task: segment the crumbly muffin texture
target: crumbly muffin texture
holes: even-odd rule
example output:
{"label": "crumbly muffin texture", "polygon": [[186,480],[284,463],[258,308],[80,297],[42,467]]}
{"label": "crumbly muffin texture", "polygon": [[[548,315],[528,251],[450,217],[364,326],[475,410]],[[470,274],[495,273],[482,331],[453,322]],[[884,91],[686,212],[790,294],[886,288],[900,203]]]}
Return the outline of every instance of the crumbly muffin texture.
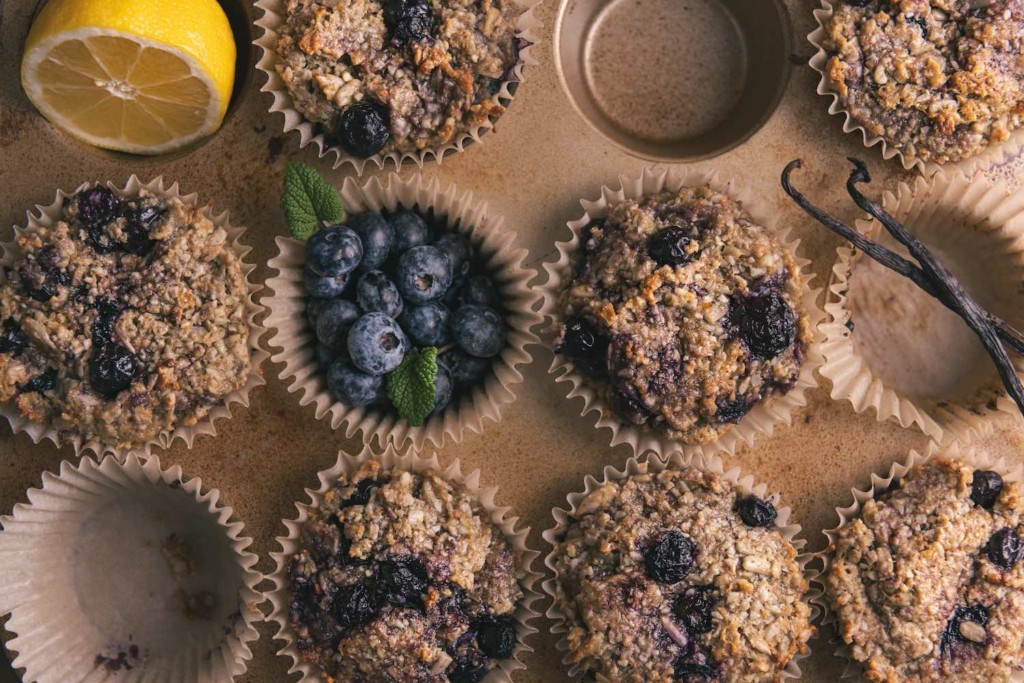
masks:
{"label": "crumbly muffin texture", "polygon": [[873,136],[880,136],[910,159],[940,163],[965,159],[1005,139],[1021,124],[1024,113],[1024,0],[874,0],[864,1],[836,0],[834,12],[824,24],[826,36],[822,46],[829,55],[824,76],[854,121]]}
{"label": "crumbly muffin texture", "polygon": [[1005,483],[992,472],[978,472],[962,462],[938,458],[916,468],[890,490],[866,502],[859,515],[836,531],[826,591],[838,619],[840,633],[854,659],[864,664],[866,677],[874,681],[1006,681],[1024,666],[1024,567],[1019,560],[1022,504],[1017,483]]}
{"label": "crumbly muffin texture", "polygon": [[683,681],[687,683],[778,681],[787,663],[797,654],[807,652],[807,641],[815,632],[809,622],[810,610],[803,597],[808,588],[793,546],[774,525],[775,511],[769,502],[744,495],[725,478],[693,468],[633,476],[598,487],[579,504],[552,556],[556,573],[555,606],[566,618],[568,644],[573,661],[596,680],[626,683]]}
{"label": "crumbly muffin texture", "polygon": [[322,668],[327,681],[462,683],[480,681],[498,660],[511,657],[517,641],[515,611],[523,593],[517,577],[518,553],[465,490],[432,472],[417,474],[400,470],[383,470],[377,461],[368,461],[354,476],[342,478],[303,524],[300,550],[289,560],[290,620],[301,656]]}
{"label": "crumbly muffin texture", "polygon": [[554,346],[595,383],[615,412],[627,422],[657,428],[686,443],[711,443],[762,399],[787,392],[797,381],[812,334],[802,301],[803,279],[791,253],[735,201],[705,186],[628,200],[612,206],[606,218],[593,222],[584,230],[570,283],[562,295],[563,326]]}
{"label": "crumbly muffin texture", "polygon": [[63,438],[78,437],[116,447],[139,445],[177,427],[194,425],[229,394],[243,387],[251,368],[248,324],[245,313],[248,288],[239,258],[229,245],[227,232],[215,226],[198,208],[174,199],[161,199],[142,189],[137,197],[120,198],[101,186],[66,199],[59,219],[51,226],[25,231],[17,241],[22,256],[3,275],[0,294],[0,401],[13,403],[26,418],[54,426]]}
{"label": "crumbly muffin texture", "polygon": [[286,17],[276,48],[278,59],[276,68],[292,96],[296,110],[331,140],[335,139],[343,112],[358,102],[375,102],[387,108],[390,139],[379,153],[414,153],[426,149],[437,149],[503,113],[504,107],[495,97],[519,60],[515,23],[520,11],[510,0],[286,0]]}

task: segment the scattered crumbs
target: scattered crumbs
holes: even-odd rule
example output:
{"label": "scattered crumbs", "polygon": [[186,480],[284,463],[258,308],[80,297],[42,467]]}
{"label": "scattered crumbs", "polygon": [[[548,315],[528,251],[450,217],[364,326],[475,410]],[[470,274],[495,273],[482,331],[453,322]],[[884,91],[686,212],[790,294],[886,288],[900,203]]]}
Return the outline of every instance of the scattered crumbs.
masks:
{"label": "scattered crumbs", "polygon": [[101,654],[96,655],[94,662],[94,668],[103,668],[111,672],[130,671],[141,663],[140,651],[137,645],[133,645],[129,647],[127,652],[119,650],[116,656],[109,656]]}
{"label": "scattered crumbs", "polygon": [[172,533],[163,541],[162,548],[163,553],[175,578],[180,580],[196,573],[197,564],[191,546],[179,537],[176,533]]}
{"label": "scattered crumbs", "polygon": [[813,419],[813,415],[809,414],[804,416],[804,422],[805,424],[809,424],[811,423]]}
{"label": "scattered crumbs", "polygon": [[851,319],[847,320],[845,324],[845,326],[849,331],[853,332],[855,328],[855,325],[851,317]]}
{"label": "scattered crumbs", "polygon": [[190,621],[201,620],[210,620],[214,618],[219,602],[217,596],[209,591],[202,591],[190,592],[180,589],[174,595],[175,607],[181,610],[185,617]]}

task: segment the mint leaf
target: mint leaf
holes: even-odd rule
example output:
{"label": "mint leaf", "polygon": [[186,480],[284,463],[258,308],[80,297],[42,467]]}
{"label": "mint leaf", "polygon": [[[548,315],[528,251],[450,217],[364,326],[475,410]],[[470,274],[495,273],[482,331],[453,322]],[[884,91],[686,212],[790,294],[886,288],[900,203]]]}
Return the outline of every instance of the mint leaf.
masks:
{"label": "mint leaf", "polygon": [[400,415],[414,426],[421,426],[434,409],[436,401],[435,382],[438,368],[436,347],[429,347],[421,350],[412,349],[404,359],[401,365],[387,375],[386,386],[388,396]]}
{"label": "mint leaf", "polygon": [[297,239],[306,240],[319,230],[323,222],[338,223],[344,220],[345,214],[341,198],[337,191],[310,166],[300,163],[290,163],[286,171],[281,201],[290,233]]}

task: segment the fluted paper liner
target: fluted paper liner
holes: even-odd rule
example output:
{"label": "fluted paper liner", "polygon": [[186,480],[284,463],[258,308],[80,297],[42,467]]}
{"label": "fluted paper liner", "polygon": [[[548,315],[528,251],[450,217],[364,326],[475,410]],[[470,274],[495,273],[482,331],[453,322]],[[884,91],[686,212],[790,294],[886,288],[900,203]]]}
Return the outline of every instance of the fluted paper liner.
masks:
{"label": "fluted paper liner", "polygon": [[[265,384],[261,368],[263,361],[270,355],[259,347],[259,340],[265,329],[256,323],[256,317],[265,309],[254,301],[262,286],[254,282],[252,274],[256,267],[244,260],[252,249],[240,241],[247,229],[231,225],[228,211],[213,214],[212,203],[202,207],[202,213],[217,227],[225,231],[232,249],[239,258],[248,289],[245,314],[249,324],[250,370],[244,386],[227,396],[209,410],[207,416],[193,426],[179,425],[172,431],[162,433],[148,442],[122,448],[116,448],[93,439],[87,441],[80,435],[64,436],[52,425],[35,422],[22,415],[14,404],[0,402],[0,415],[10,423],[13,432],[26,432],[35,444],[46,438],[60,446],[71,442],[77,456],[91,451],[98,456],[110,453],[123,457],[130,452],[148,455],[154,446],[167,449],[178,439],[184,440],[188,448],[192,447],[197,435],[216,435],[215,421],[231,416],[231,406],[236,403],[248,408],[250,392],[256,387]],[[98,183],[84,183],[71,193],[59,191],[53,203],[48,206],[37,205],[35,213],[26,212],[27,228],[14,227],[14,239],[8,242],[0,242],[0,269],[13,266],[22,255],[17,242],[19,236],[40,227],[51,227],[60,220],[63,200]],[[125,186],[119,188],[108,182],[104,185],[121,197],[136,196],[143,187],[155,196],[165,199],[176,199],[193,206],[199,205],[197,193],[181,196],[177,182],[167,187],[161,175],[146,184],[133,174]]]}
{"label": "fluted paper liner", "polygon": [[[25,669],[24,680],[40,683],[92,682],[115,680],[126,682],[206,683],[227,682],[244,672],[251,657],[250,645],[258,636],[254,623],[263,618],[259,608],[264,598],[254,587],[264,578],[254,568],[259,558],[246,550],[252,542],[230,508],[220,504],[218,490],[205,488],[199,478],[185,480],[179,465],[164,471],[155,455],[145,461],[130,453],[122,464],[111,455],[98,462],[90,457],[62,462],[59,474],[44,473],[41,488],[28,490],[29,504],[16,504],[12,514],[0,520],[0,613],[11,613],[5,628],[15,635],[7,645],[14,655],[13,667]],[[208,591],[215,596],[211,616],[186,617],[182,594]],[[168,556],[172,535],[191,550],[192,572],[175,570]]]}
{"label": "fluted paper liner", "polygon": [[[368,162],[382,169],[390,162],[399,167],[405,163],[414,163],[421,167],[432,157],[439,164],[445,156],[458,153],[471,143],[479,143],[484,135],[495,127],[500,115],[470,129],[439,148],[421,150],[415,153],[395,151],[385,155],[377,154],[364,159],[350,155],[337,144],[333,144],[295,109],[293,97],[275,68],[278,58],[276,50],[279,34],[287,19],[286,0],[258,0],[254,6],[263,13],[254,23],[263,32],[253,43],[263,51],[256,68],[267,76],[267,81],[261,88],[261,92],[269,92],[274,97],[269,113],[283,115],[283,129],[285,133],[298,131],[301,149],[313,144],[320,158],[334,156],[333,167],[337,169],[347,163],[352,165],[357,175],[362,175]],[[518,60],[499,90],[490,100],[508,108],[524,79],[524,66],[538,63],[533,53],[541,39],[539,33],[541,23],[534,11],[540,0],[514,0],[521,13],[515,22],[518,51]]]}
{"label": "fluted paper liner", "polygon": [[[837,616],[832,610],[827,596],[826,579],[831,564],[832,550],[835,546],[839,529],[858,517],[865,503],[887,490],[894,480],[901,480],[913,469],[936,457],[944,457],[962,462],[976,469],[997,471],[1007,482],[1019,482],[1024,474],[1024,465],[1010,463],[1006,458],[994,458],[983,451],[961,444],[966,442],[954,441],[943,447],[932,441],[923,455],[914,449],[904,462],[893,462],[886,476],[871,474],[869,486],[865,489],[851,488],[853,501],[849,506],[835,508],[839,521],[835,527],[822,531],[827,539],[827,549],[813,555],[822,564],[817,576],[813,601],[822,613],[822,625],[837,625]],[[860,662],[854,659],[850,646],[843,642],[839,634],[831,641],[835,648],[835,654],[847,663],[841,678],[855,678],[865,680]],[[1024,682],[1024,672],[1012,672],[1010,680],[1016,683]]]}
{"label": "fluted paper liner", "polygon": [[[566,634],[568,617],[558,606],[556,586],[560,578],[554,562],[554,555],[579,506],[590,494],[613,481],[620,482],[637,475],[655,474],[668,470],[680,470],[691,467],[718,475],[732,484],[744,495],[755,495],[776,505],[777,516],[774,528],[799,552],[797,561],[808,584],[808,590],[802,598],[812,607],[808,622],[813,625],[819,617],[821,610],[817,584],[818,572],[811,567],[814,554],[801,552],[806,544],[805,540],[798,537],[802,528],[790,519],[792,511],[790,507],[777,507],[781,497],[777,492],[769,494],[767,484],[757,483],[751,475],[744,476],[738,468],[726,470],[720,457],[700,457],[692,461],[677,453],[664,460],[648,453],[642,461],[632,456],[622,470],[606,465],[600,480],[590,475],[584,477],[584,490],[567,495],[568,508],[552,508],[555,527],[542,533],[542,537],[553,549],[545,556],[545,564],[554,578],[543,581],[543,589],[553,602],[544,616],[555,622],[551,629],[552,634],[561,636],[557,644],[558,651],[564,653],[562,663],[570,669],[569,676],[580,677],[585,673],[578,665],[574,665]],[[781,672],[782,679],[798,679],[802,675],[799,662],[810,654],[810,646],[806,653],[795,655]]]}
{"label": "fluted paper liner", "polygon": [[512,683],[512,672],[526,668],[521,659],[523,653],[534,651],[525,640],[538,631],[528,623],[540,614],[532,606],[541,596],[535,591],[535,584],[542,576],[531,568],[539,553],[526,547],[530,528],[517,528],[519,518],[510,515],[511,508],[498,506],[495,500],[498,487],[484,488],[481,483],[479,469],[463,476],[458,458],[446,468],[441,467],[435,453],[429,457],[410,452],[401,454],[390,445],[378,455],[367,446],[357,457],[341,452],[334,467],[318,473],[319,486],[317,490],[305,489],[310,502],[296,503],[297,517],[283,521],[287,534],[276,539],[282,550],[270,554],[276,565],[275,571],[268,577],[276,586],[267,595],[273,609],[267,620],[277,624],[276,639],[285,643],[278,653],[292,658],[289,674],[300,673],[302,682],[319,683],[322,671],[316,664],[303,660],[295,644],[295,635],[290,623],[288,604],[290,592],[287,574],[289,558],[299,550],[302,525],[308,520],[310,510],[319,507],[324,495],[337,484],[342,476],[353,476],[366,461],[375,460],[381,464],[382,471],[397,470],[418,473],[434,471],[451,484],[464,489],[479,504],[482,516],[499,528],[518,555],[517,576],[523,593],[514,616],[517,622],[518,643],[512,657],[498,662],[485,679],[483,683]]}
{"label": "fluted paper liner", "polygon": [[859,134],[866,148],[870,148],[879,145],[883,159],[897,158],[907,171],[917,170],[927,177],[942,168],[952,171],[958,169],[970,176],[977,169],[983,170],[1006,163],[1019,154],[1024,146],[1024,126],[1011,131],[1009,139],[1001,142],[990,141],[988,145],[976,154],[962,159],[941,164],[906,155],[901,148],[891,144],[881,136],[869,133],[863,125],[854,120],[850,112],[843,106],[839,95],[830,86],[826,73],[829,55],[823,46],[827,35],[825,25],[834,12],[835,3],[830,0],[822,0],[820,8],[813,11],[818,26],[808,35],[808,41],[817,51],[809,61],[809,66],[821,76],[816,92],[831,99],[828,114],[844,116],[843,132]]}
{"label": "fluted paper liner", "polygon": [[[839,248],[822,330],[826,339],[821,348],[825,361],[820,373],[832,381],[831,398],[850,401],[857,412],[874,410],[879,422],[893,418],[905,427],[914,426],[938,441],[967,434],[978,421],[1003,412],[1017,414],[1017,407],[1005,393],[995,367],[965,323],[902,276],[896,275],[847,245]],[[920,177],[910,186],[902,182],[895,193],[885,192],[880,203],[899,220],[960,277],[963,271],[973,276],[963,282],[981,304],[1016,328],[1024,329],[1024,195],[1010,193],[1004,185],[939,172],[930,181]],[[905,253],[876,220],[858,220],[855,228],[901,253]],[[991,283],[988,293],[969,286],[973,283]],[[1024,370],[1024,359],[1010,355],[1019,372]]]}
{"label": "fluted paper liner", "polygon": [[637,457],[649,450],[665,458],[678,451],[688,458],[698,455],[708,456],[720,452],[730,455],[743,443],[752,444],[758,436],[772,434],[777,423],[790,424],[794,410],[806,404],[805,391],[818,385],[814,372],[821,362],[819,349],[820,333],[817,326],[824,315],[817,301],[820,290],[809,288],[814,275],[809,268],[811,261],[798,255],[799,240],[790,237],[788,229],[779,230],[759,208],[747,189],[735,183],[719,178],[717,174],[684,169],[656,170],[645,167],[638,177],[620,176],[617,187],[602,186],[599,199],[593,201],[581,200],[585,215],[567,224],[573,235],[568,241],[557,241],[558,261],[545,264],[547,280],[542,289],[543,299],[542,312],[545,316],[545,342],[551,344],[564,320],[563,306],[565,290],[572,277],[573,255],[580,246],[579,231],[595,218],[605,217],[611,205],[667,190],[675,192],[682,188],[708,185],[714,190],[738,201],[755,222],[769,230],[777,241],[794,256],[802,280],[803,302],[811,332],[811,339],[798,380],[786,394],[777,394],[761,400],[737,423],[726,429],[717,441],[707,444],[683,444],[650,427],[632,425],[618,418],[594,386],[594,382],[577,371],[570,360],[555,352],[549,373],[556,375],[555,382],[571,384],[567,398],[583,398],[582,415],[597,412],[596,428],[612,430],[611,445],[628,444]]}
{"label": "fluted paper liner", "polygon": [[305,316],[306,293],[302,280],[305,257],[305,243],[291,238],[277,237],[279,254],[267,263],[278,273],[266,282],[273,294],[263,302],[271,310],[264,324],[275,329],[269,343],[280,350],[272,356],[273,361],[285,364],[279,375],[291,393],[300,392],[300,405],[314,404],[317,420],[329,415],[333,430],[344,426],[346,439],[362,430],[366,444],[375,438],[381,446],[392,443],[401,451],[409,441],[417,451],[427,443],[442,447],[446,436],[458,443],[466,432],[482,433],[486,421],[499,422],[502,408],[516,399],[512,387],[524,379],[518,367],[532,360],[525,347],[538,341],[531,329],[541,318],[533,311],[540,296],[527,285],[537,272],[523,265],[529,252],[515,246],[515,233],[504,228],[503,218],[488,213],[486,204],[475,202],[471,193],[459,194],[453,185],[443,190],[436,179],[426,181],[418,173],[406,179],[392,173],[382,180],[374,177],[361,186],[351,178],[346,179],[340,193],[349,214],[417,206],[424,212],[433,207],[436,217],[447,216],[449,228],[466,236],[474,246],[487,271],[492,273],[506,310],[507,341],[503,352],[492,361],[492,372],[438,415],[431,415],[422,427],[413,426],[390,407],[351,407],[334,400],[327,390],[326,373],[315,359],[316,337]]}

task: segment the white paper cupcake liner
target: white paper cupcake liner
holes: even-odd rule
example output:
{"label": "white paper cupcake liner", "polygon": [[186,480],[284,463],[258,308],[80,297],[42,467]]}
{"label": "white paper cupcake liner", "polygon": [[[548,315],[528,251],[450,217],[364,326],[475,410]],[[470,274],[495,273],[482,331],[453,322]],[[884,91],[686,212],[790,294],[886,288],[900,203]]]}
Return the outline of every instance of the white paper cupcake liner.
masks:
{"label": "white paper cupcake liner", "polygon": [[[801,552],[807,541],[798,537],[802,527],[789,519],[793,511],[788,507],[778,507],[781,495],[769,492],[766,484],[756,483],[751,475],[743,476],[738,467],[726,470],[720,457],[700,458],[692,462],[676,452],[666,460],[649,454],[642,461],[634,457],[629,459],[622,470],[607,465],[600,480],[590,475],[584,477],[584,490],[567,495],[568,508],[552,508],[555,527],[542,533],[542,538],[554,549],[545,556],[545,565],[554,577],[543,581],[543,589],[552,601],[545,616],[554,622],[550,633],[560,636],[556,648],[563,653],[562,664],[570,668],[569,676],[579,678],[585,673],[578,665],[574,665],[567,638],[569,617],[558,607],[556,586],[560,576],[554,562],[554,555],[579,506],[591,493],[613,481],[622,481],[633,476],[694,467],[720,476],[734,485],[745,495],[753,495],[776,504],[777,517],[775,527],[785,539],[791,543],[798,552],[797,561],[809,586],[803,599],[809,603],[811,610],[809,624],[816,623],[821,613],[818,574],[811,564],[815,554]],[[795,655],[787,664],[781,674],[783,681],[801,678],[800,661],[811,655],[809,646],[806,653]]]}
{"label": "white paper cupcake liner", "polygon": [[[269,112],[283,114],[283,132],[299,131],[300,149],[312,144],[317,150],[320,158],[333,156],[333,167],[337,168],[347,163],[352,165],[357,175],[362,175],[368,162],[382,169],[390,162],[399,167],[404,163],[414,163],[421,167],[431,157],[439,164],[445,156],[461,152],[469,144],[480,142],[482,137],[494,127],[500,116],[473,128],[437,149],[426,149],[415,153],[395,151],[384,155],[378,154],[364,159],[350,155],[339,146],[330,144],[322,133],[317,132],[315,125],[309,122],[295,109],[293,98],[276,69],[277,59],[276,47],[280,31],[287,19],[286,0],[258,0],[254,6],[263,13],[254,23],[263,32],[253,43],[263,51],[256,68],[268,77],[260,92],[270,92],[274,99]],[[534,11],[540,0],[517,0],[517,7],[522,11],[516,22],[516,34],[519,46],[519,56],[508,80],[504,81],[500,89],[490,100],[507,108],[524,80],[524,66],[538,64],[534,51],[541,40],[539,33],[541,23]]]}
{"label": "white paper cupcake liner", "polygon": [[[831,398],[850,401],[857,413],[873,409],[879,422],[893,418],[904,427],[914,426],[940,442],[948,438],[965,436],[978,421],[1002,413],[1019,414],[1016,406],[1006,394],[992,362],[965,323],[910,282],[848,246],[839,247],[823,331],[824,335],[822,375],[832,381]],[[1004,185],[939,172],[930,181],[919,177],[912,186],[900,184],[895,195],[885,191],[881,203],[886,210],[902,222],[960,277],[962,270],[972,276],[963,283],[982,304],[1018,329],[1024,329],[1024,195],[1009,193]],[[900,253],[906,253],[875,220],[859,220],[855,228]],[[1010,352],[1018,371],[1024,371],[1024,359]],[[978,291],[977,282],[994,282],[989,292]],[[949,370],[959,368],[958,376]]]}
{"label": "white paper cupcake liner", "polygon": [[[838,620],[828,600],[825,583],[831,564],[831,551],[837,541],[839,529],[858,517],[865,503],[879,494],[886,492],[894,480],[901,480],[908,472],[935,457],[945,457],[963,462],[977,469],[997,471],[1007,482],[1019,482],[1024,475],[1024,465],[1013,463],[1002,457],[995,458],[982,451],[954,441],[943,447],[932,441],[923,455],[913,449],[904,462],[896,462],[891,465],[886,476],[871,474],[870,484],[866,489],[851,488],[853,502],[848,506],[835,508],[839,521],[835,527],[822,531],[828,540],[826,550],[814,554],[814,558],[820,562],[821,568],[817,575],[813,601],[822,614],[821,625],[838,625]],[[850,646],[837,634],[832,640],[836,655],[847,663],[841,678],[866,680],[860,663],[854,659]],[[1024,682],[1024,671],[1012,673],[1010,680],[1016,683]]]}
{"label": "white paper cupcake liner", "polygon": [[907,171],[916,170],[928,177],[941,168],[951,171],[959,170],[970,176],[977,170],[984,170],[1007,162],[1019,155],[1024,145],[1024,126],[1012,131],[1008,140],[990,144],[977,154],[958,161],[941,164],[905,155],[902,149],[887,142],[883,137],[869,133],[863,125],[854,120],[850,112],[844,108],[838,94],[830,87],[826,72],[829,55],[824,47],[827,35],[825,25],[834,12],[835,3],[830,0],[822,0],[820,9],[813,11],[818,26],[808,36],[808,40],[817,51],[810,60],[809,66],[821,76],[816,92],[831,99],[828,114],[844,116],[843,132],[859,134],[866,148],[880,145],[883,160],[897,158]]}
{"label": "white paper cupcake liner", "polygon": [[781,245],[793,255],[803,282],[803,302],[812,336],[799,377],[788,393],[767,398],[756,405],[738,423],[731,426],[712,444],[683,444],[652,428],[628,424],[618,418],[591,381],[577,370],[571,361],[556,353],[548,373],[556,375],[555,382],[571,384],[567,398],[583,398],[582,415],[597,412],[596,428],[612,430],[611,446],[627,443],[637,457],[650,450],[665,458],[678,451],[689,459],[696,455],[710,456],[719,452],[731,455],[742,444],[753,444],[757,436],[771,436],[777,423],[790,424],[794,410],[806,404],[806,391],[818,385],[814,372],[821,362],[819,344],[821,336],[818,327],[824,313],[818,303],[819,290],[809,286],[814,276],[810,269],[811,262],[798,254],[799,240],[791,237],[788,229],[780,230],[761,210],[748,190],[739,184],[719,178],[717,174],[685,169],[656,170],[645,167],[638,177],[621,176],[616,187],[602,186],[599,199],[591,201],[581,200],[585,215],[567,224],[573,235],[568,241],[557,242],[558,260],[544,265],[548,279],[542,288],[543,302],[541,311],[545,317],[545,342],[549,343],[557,335],[564,318],[562,301],[565,287],[571,279],[573,255],[580,246],[579,232],[595,218],[605,217],[611,205],[666,190],[675,192],[684,187],[696,187],[705,185],[739,202],[754,221],[770,230]]}
{"label": "white paper cupcake liner", "polygon": [[[64,460],[58,475],[44,473],[41,488],[28,491],[29,504],[16,504],[12,514],[0,520],[0,612],[12,615],[4,627],[15,636],[7,643],[15,668],[25,668],[24,680],[43,683],[118,681],[156,683],[224,683],[245,672],[252,655],[250,645],[258,636],[254,623],[264,618],[259,608],[264,598],[254,587],[264,578],[254,568],[259,558],[247,551],[252,539],[243,536],[244,524],[232,520],[233,510],[220,504],[217,489],[203,489],[200,478],[185,480],[179,466],[164,471],[155,455],[144,461],[132,453],[121,465],[112,455],[99,462],[87,457],[74,464]],[[183,595],[213,594],[212,614],[187,618]]]}
{"label": "white paper cupcake liner", "polygon": [[[183,439],[189,449],[198,435],[216,435],[215,421],[230,417],[233,403],[248,408],[251,390],[266,383],[260,367],[270,354],[260,348],[259,341],[266,329],[256,323],[256,317],[265,309],[254,300],[263,286],[254,282],[252,274],[256,266],[246,262],[245,258],[252,250],[240,241],[247,229],[231,225],[228,211],[213,214],[212,203],[202,207],[202,212],[216,226],[226,232],[233,251],[238,256],[245,278],[248,290],[245,315],[249,324],[249,340],[251,367],[244,386],[227,396],[210,410],[206,417],[193,426],[180,425],[172,431],[163,433],[145,443],[123,448],[116,448],[93,439],[88,441],[80,435],[66,435],[53,426],[29,420],[12,404],[0,402],[0,415],[9,422],[14,433],[26,432],[35,444],[47,438],[59,447],[71,443],[77,456],[90,451],[99,456],[109,453],[122,457],[130,452],[148,455],[154,446],[167,449],[178,439]],[[22,256],[17,241],[20,236],[39,227],[50,227],[59,222],[64,199],[96,184],[84,183],[71,193],[59,191],[53,203],[48,206],[37,205],[35,213],[27,212],[27,229],[15,226],[13,240],[0,243],[0,272],[5,267],[11,267]],[[162,175],[145,184],[133,174],[124,187],[117,187],[110,182],[104,184],[121,197],[134,196],[143,188],[164,199],[179,199],[185,204],[199,206],[197,193],[181,196],[177,182],[166,187]]]}
{"label": "white paper cupcake liner", "polygon": [[532,360],[525,347],[538,341],[531,328],[541,321],[534,309],[540,296],[527,285],[537,273],[523,264],[529,252],[515,246],[515,233],[504,228],[502,217],[488,214],[486,203],[475,202],[471,192],[459,195],[454,185],[443,190],[436,179],[427,182],[418,173],[406,179],[391,173],[382,181],[374,177],[361,186],[347,177],[340,192],[348,214],[417,206],[424,211],[433,208],[437,217],[447,215],[450,228],[468,237],[493,277],[506,309],[508,335],[505,350],[492,362],[492,372],[471,391],[417,428],[398,416],[394,410],[377,407],[350,407],[334,400],[327,391],[326,376],[315,357],[316,339],[304,315],[307,295],[302,282],[306,243],[291,238],[277,237],[279,254],[267,263],[279,273],[265,283],[274,294],[263,302],[271,312],[264,323],[275,330],[269,344],[283,350],[273,354],[272,361],[285,364],[279,375],[291,393],[301,392],[300,405],[314,404],[317,420],[329,415],[333,430],[344,426],[347,439],[362,430],[367,444],[375,437],[381,447],[391,442],[401,451],[409,441],[417,451],[429,443],[442,448],[446,436],[457,443],[466,432],[482,433],[486,421],[499,422],[502,408],[516,399],[512,388],[524,379],[518,367]]}
{"label": "white paper cupcake liner", "polygon": [[384,471],[396,469],[416,473],[433,471],[452,484],[463,487],[480,506],[482,512],[503,534],[518,555],[517,574],[523,594],[516,611],[518,642],[512,658],[500,660],[485,679],[483,683],[512,683],[512,673],[526,668],[521,660],[522,654],[534,651],[525,641],[538,630],[528,623],[539,615],[532,605],[541,597],[534,586],[542,576],[531,568],[540,553],[526,547],[530,528],[517,528],[519,518],[510,515],[511,508],[498,506],[495,500],[498,487],[485,488],[481,485],[479,469],[465,476],[457,459],[446,468],[442,468],[435,454],[429,457],[414,453],[400,454],[391,445],[378,455],[367,446],[357,457],[342,452],[333,468],[318,473],[319,486],[317,490],[305,489],[310,502],[296,504],[298,517],[283,521],[288,535],[276,538],[282,550],[270,554],[276,565],[275,571],[268,577],[276,585],[266,596],[273,608],[267,620],[277,624],[276,639],[285,643],[278,653],[292,658],[289,674],[300,673],[302,682],[320,683],[321,670],[314,664],[303,660],[295,644],[295,635],[290,623],[288,606],[289,600],[288,559],[300,549],[301,526],[308,520],[310,510],[319,507],[324,495],[337,484],[341,477],[354,475],[367,461],[376,460]]}

